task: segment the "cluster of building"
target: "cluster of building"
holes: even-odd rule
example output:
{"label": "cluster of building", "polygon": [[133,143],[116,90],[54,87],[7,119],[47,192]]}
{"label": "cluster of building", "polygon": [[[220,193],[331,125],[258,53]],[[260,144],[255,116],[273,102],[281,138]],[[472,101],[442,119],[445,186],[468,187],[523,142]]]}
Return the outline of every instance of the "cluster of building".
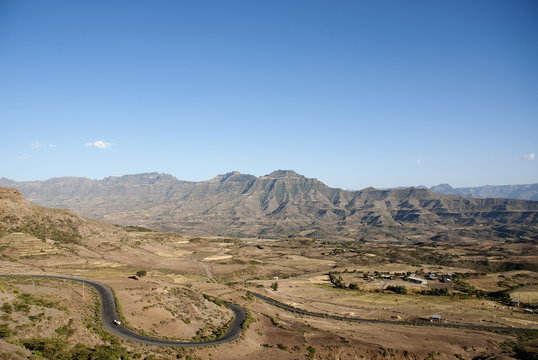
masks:
{"label": "cluster of building", "polygon": [[[521,302],[520,301],[516,299],[512,299],[511,301],[510,299],[510,305],[514,307],[519,307],[521,306]],[[538,313],[538,308],[534,309],[530,308],[525,308],[524,311],[526,313],[532,314],[534,313]]]}
{"label": "cluster of building", "polygon": [[401,279],[409,281],[418,284],[424,285],[428,284],[428,280],[433,281],[448,282],[453,281],[457,274],[455,273],[438,274],[436,273],[429,273],[422,278],[421,277],[417,277],[415,273],[408,273],[400,276],[397,274],[379,274],[376,276],[374,276],[367,274],[364,275],[364,279],[372,281],[378,278],[387,280],[391,280],[396,278],[401,277]]}
{"label": "cluster of building", "polygon": [[457,273],[438,274],[434,273],[430,273],[425,276],[425,279],[423,278],[416,277],[415,274],[411,274],[407,278],[408,281],[419,284],[427,284],[429,279],[430,280],[437,280],[441,282],[448,282],[452,281],[455,277]]}

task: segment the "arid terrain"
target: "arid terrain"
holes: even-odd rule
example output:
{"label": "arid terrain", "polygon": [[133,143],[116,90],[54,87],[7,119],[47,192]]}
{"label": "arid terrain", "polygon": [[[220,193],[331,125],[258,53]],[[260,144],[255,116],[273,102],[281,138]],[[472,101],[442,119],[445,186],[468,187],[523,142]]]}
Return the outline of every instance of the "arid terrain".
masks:
{"label": "arid terrain", "polygon": [[[125,323],[134,330],[154,337],[191,341],[215,338],[231,319],[233,314],[221,301],[233,302],[248,310],[249,316],[240,339],[225,345],[190,349],[149,346],[125,340],[108,333],[100,323],[98,297],[88,285],[62,280],[14,277],[0,279],[0,358],[97,359],[137,358],[158,359],[535,359],[537,350],[538,254],[536,240],[511,238],[502,241],[457,236],[457,231],[434,240],[417,236],[416,240],[399,243],[378,236],[357,241],[327,241],[300,237],[284,238],[189,237],[137,227],[124,227],[82,218],[69,211],[48,209],[29,203],[17,190],[0,188],[0,273],[65,275],[95,280],[108,285],[115,291]],[[307,315],[291,311],[259,299],[253,293],[260,294],[290,306],[317,314]],[[343,321],[317,315],[333,315],[363,320]],[[425,284],[413,283],[414,278],[428,280]]]}
{"label": "arid terrain", "polygon": [[327,186],[315,178],[308,178],[290,170],[278,170],[261,177],[233,172],[200,182],[182,181],[168,174],[151,173],[109,177],[99,180],[72,177],[56,178],[44,181],[16,182],[0,178],[0,186],[16,187],[32,202],[46,207],[68,209],[88,218],[126,226],[138,225],[161,231],[170,231],[187,236],[209,236],[273,238],[307,237],[313,239],[351,241],[363,239],[404,242],[430,239],[457,240],[462,238],[502,240],[509,239],[538,240],[538,202],[512,199],[482,199],[432,193],[429,189],[409,188],[381,190],[369,188],[358,191],[348,191]]}

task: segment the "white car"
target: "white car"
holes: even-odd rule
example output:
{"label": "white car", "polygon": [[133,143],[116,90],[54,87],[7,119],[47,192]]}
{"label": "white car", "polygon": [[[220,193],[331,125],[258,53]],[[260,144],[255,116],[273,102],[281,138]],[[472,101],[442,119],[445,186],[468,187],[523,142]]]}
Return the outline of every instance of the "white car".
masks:
{"label": "white car", "polygon": [[121,325],[121,322],[118,320],[113,320],[113,323],[117,326]]}

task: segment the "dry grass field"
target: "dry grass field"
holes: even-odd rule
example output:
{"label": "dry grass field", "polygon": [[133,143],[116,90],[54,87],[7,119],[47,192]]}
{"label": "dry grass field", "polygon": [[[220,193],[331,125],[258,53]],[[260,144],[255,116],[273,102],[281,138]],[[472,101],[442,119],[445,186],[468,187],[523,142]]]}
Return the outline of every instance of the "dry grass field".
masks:
{"label": "dry grass field", "polygon": [[[129,342],[106,333],[96,317],[96,297],[90,289],[68,281],[19,278],[0,279],[0,304],[17,304],[23,295],[31,298],[28,311],[0,309],[1,322],[6,334],[0,342],[4,358],[26,358],[31,355],[24,341],[41,337],[65,342],[67,349],[81,342],[92,350],[104,346],[120,347],[129,358],[252,359],[385,359],[471,359],[481,356],[509,359],[515,357],[514,346],[519,343],[531,348],[533,335],[514,332],[424,326],[431,315],[441,315],[442,323],[468,324],[533,329],[538,329],[538,315],[525,312],[525,308],[537,306],[538,275],[533,269],[535,249],[515,243],[467,244],[458,248],[450,244],[435,243],[403,246],[384,243],[343,243],[296,239],[279,240],[212,238],[184,238],[174,234],[118,230],[105,236],[88,236],[82,244],[64,244],[41,240],[26,234],[12,233],[0,238],[0,272],[4,274],[60,274],[87,278],[105,283],[114,289],[126,322],[131,328],[154,337],[186,340],[203,338],[232,318],[231,310],[210,301],[203,295],[240,304],[250,312],[252,321],[239,341],[215,347],[190,349],[160,348]],[[257,292],[289,305],[318,313],[377,320],[416,321],[424,325],[407,325],[353,322],[303,315],[287,311],[249,295],[248,291]],[[415,284],[396,275],[414,273],[419,275],[452,273],[463,274],[458,279],[447,282],[432,280],[425,285]],[[510,254],[506,271],[500,270],[498,263],[468,260],[472,257],[495,258],[498,253]],[[505,290],[524,306],[516,307],[486,294]],[[449,289],[449,296],[424,295],[423,290]],[[339,288],[329,280],[329,272],[341,276],[345,288]],[[513,261],[522,252],[526,256],[515,271]],[[142,268],[148,274],[136,280],[129,278]],[[46,306],[35,301],[34,297],[45,297],[53,303]],[[406,288],[406,295],[390,290],[390,286]],[[358,285],[355,289],[348,288],[351,283]]]}

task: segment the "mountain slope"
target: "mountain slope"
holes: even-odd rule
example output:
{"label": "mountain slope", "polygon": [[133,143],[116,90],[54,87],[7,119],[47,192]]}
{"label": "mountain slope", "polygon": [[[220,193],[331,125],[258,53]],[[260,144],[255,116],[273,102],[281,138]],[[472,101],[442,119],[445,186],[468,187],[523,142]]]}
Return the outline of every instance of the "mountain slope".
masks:
{"label": "mountain slope", "polygon": [[48,239],[60,243],[79,243],[83,236],[91,232],[91,223],[68,210],[62,210],[50,209],[35,205],[27,201],[19,191],[11,188],[0,188],[0,236],[9,233],[19,232],[28,234],[36,237],[44,241]]}
{"label": "mountain slope", "polygon": [[507,199],[482,199],[436,194],[426,189],[404,189],[347,191],[331,188],[315,179],[307,178],[292,171],[279,170],[265,176],[257,177],[236,172],[220,175],[209,181],[197,182],[179,181],[171,175],[152,173],[92,180],[81,178],[60,178],[39,182],[10,182],[9,185],[20,189],[31,201],[45,206],[68,208],[84,216],[125,225],[138,224],[161,230],[174,231],[191,235],[253,236],[274,237],[304,236],[328,239],[392,238],[400,241],[413,236],[455,236],[446,230],[450,227],[461,227],[465,230],[460,237],[490,236],[500,238],[508,237],[530,239],[536,238],[538,202]]}

